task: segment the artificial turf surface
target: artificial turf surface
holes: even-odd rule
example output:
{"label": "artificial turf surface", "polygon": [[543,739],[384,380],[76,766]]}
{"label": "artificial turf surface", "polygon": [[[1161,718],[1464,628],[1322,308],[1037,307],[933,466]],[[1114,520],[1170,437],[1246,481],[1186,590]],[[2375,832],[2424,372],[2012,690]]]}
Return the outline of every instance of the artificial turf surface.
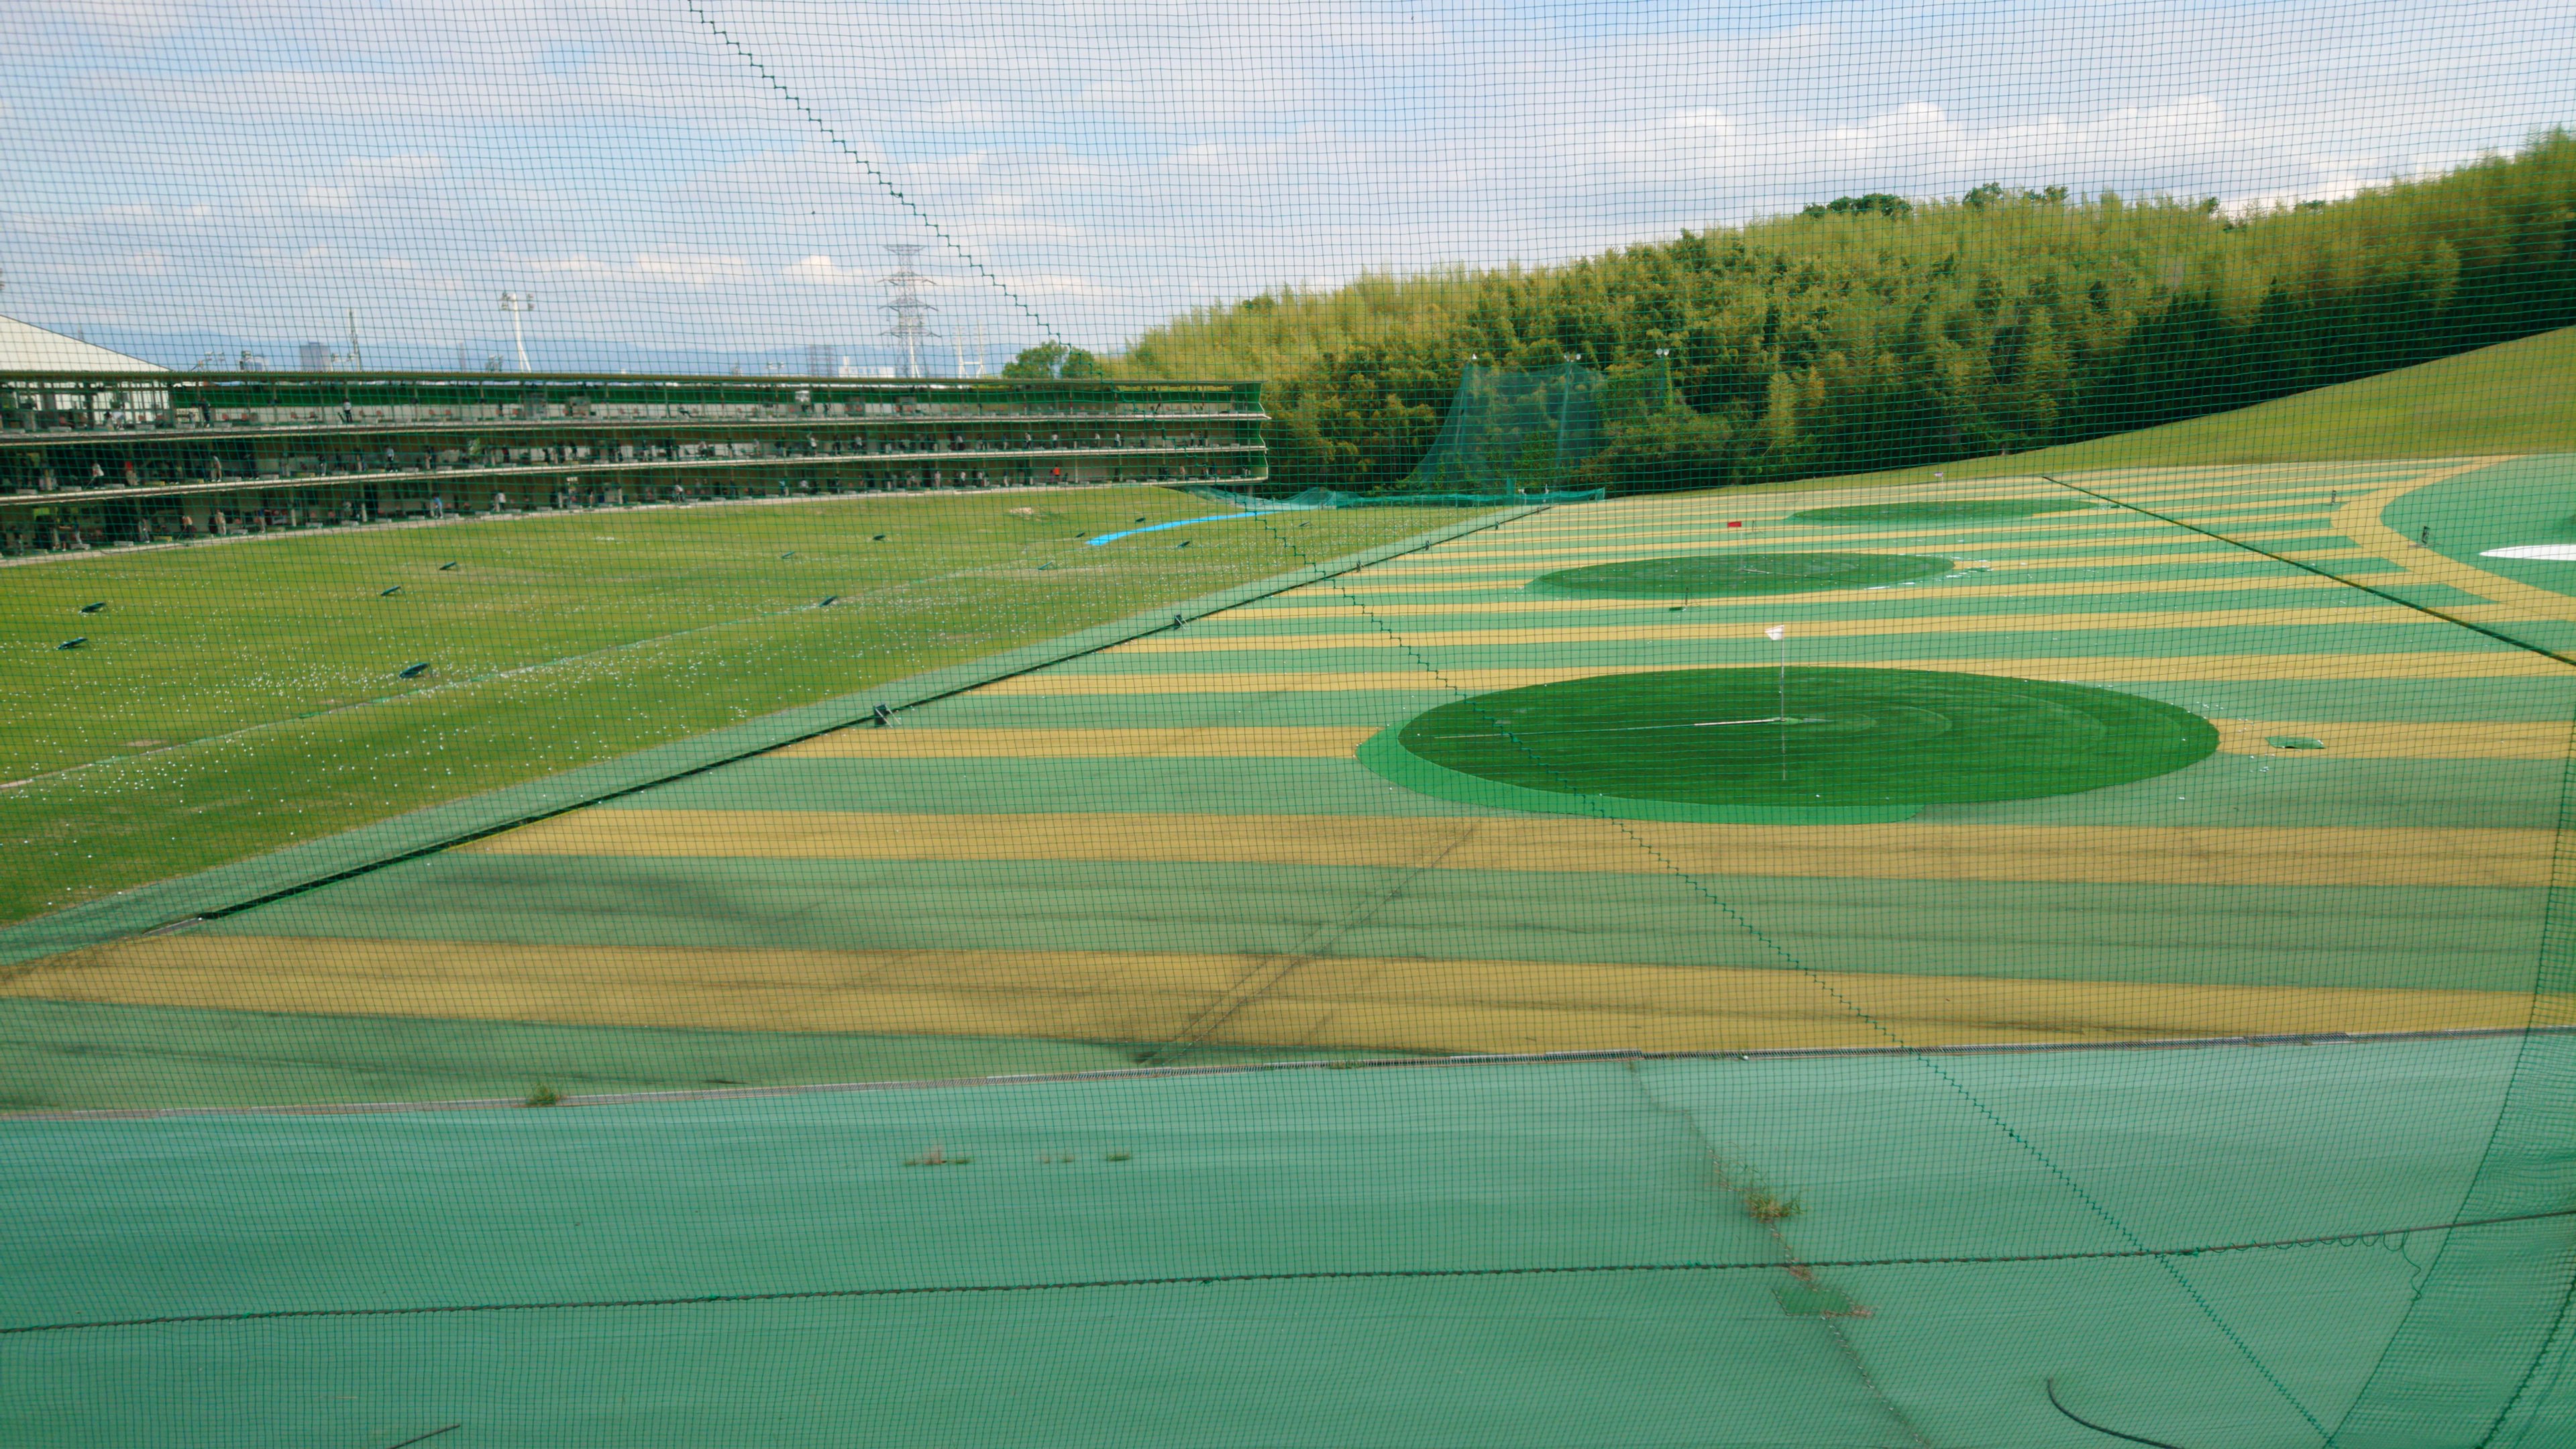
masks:
{"label": "artificial turf surface", "polygon": [[[2559,1444],[2571,1421],[2543,1336],[2564,1285],[2556,1221],[2412,1237],[2371,1231],[2549,1205],[2557,1143],[2490,1131],[2517,1042],[2466,1041],[1990,1056],[1579,1062],[1276,1072],[519,1111],[10,1123],[0,1203],[26,1253],[0,1283],[0,1328],[228,1312],[282,1316],[11,1333],[0,1339],[0,1438],[12,1445],[390,1445],[457,1424],[442,1440],[479,1446],[1264,1445],[2072,1445],[2095,1441],[2051,1409],[2043,1385],[2094,1418],[2178,1445],[2315,1444],[2300,1415],[2494,1415],[2535,1361],[2542,1370],[2495,1443]],[[2125,1252],[2341,1234],[2353,1241],[2144,1261]],[[1760,1180],[1801,1210],[1766,1227],[1729,1182]],[[1822,1321],[1797,1300],[1812,1285],[1858,1312]],[[2438,1421],[2350,1443],[2440,1444]],[[2543,1040],[2534,1070],[2567,1070],[2565,1046]],[[2478,1192],[2480,1167],[2521,1190]]]}
{"label": "artificial turf surface", "polygon": [[308,534],[28,563],[0,571],[0,653],[10,681],[0,748],[0,921],[21,919],[145,882],[205,868],[1041,639],[1410,535],[1462,516],[1454,510],[1324,510],[1263,528],[1175,530],[1088,548],[1081,535],[1207,514],[1207,501],[1154,486],[1105,489],[620,510]]}
{"label": "artificial turf surface", "polygon": [[[175,932],[25,962],[0,988],[18,999],[369,1018],[335,1092],[401,1076],[403,1018],[552,1024],[523,1054],[614,1064],[621,1031],[699,1029],[709,1077],[917,1071],[927,1059],[1027,1071],[1010,1038],[1053,1038],[1082,1053],[1150,1042],[1185,1063],[1204,1050],[1516,1051],[1868,1045],[1883,1039],[1847,1002],[1911,1043],[2507,1026],[2530,1018],[2555,825],[2570,675],[2555,660],[2148,516],[2099,511],[1916,530],[1914,547],[1968,545],[1991,567],[1879,588],[1692,602],[1544,597],[1520,585],[1568,563],[1712,552],[1738,517],[1748,553],[1851,537],[1716,501],[1554,510],[922,705],[895,730],[842,730],[424,857]],[[2032,688],[2158,712],[2224,752],[2076,793],[1849,807],[1832,817],[1639,812],[1605,825],[1571,797],[1480,779],[1506,802],[1407,788],[1369,754],[1407,721],[1459,697],[1570,678],[1732,668],[1773,693],[1737,719],[1776,715],[1780,622],[1794,673],[1931,672],[1945,688]],[[2169,477],[2137,496],[2352,568],[2376,562],[2457,608],[2480,597],[2419,573],[2428,550],[2355,548],[2344,509],[2457,473],[2454,465]],[[202,1071],[177,1033],[134,1032],[118,1082],[55,1070],[21,1096],[56,1107],[108,1100],[239,1100],[255,1073]],[[1936,729],[1872,761],[1951,788],[2016,761],[2008,732],[1962,748]],[[2481,470],[2513,497],[2554,488],[2554,472]],[[261,1035],[214,1026],[202,1055],[236,1059]],[[851,1034],[784,1054],[760,1049],[760,1032]],[[49,1050],[76,1057],[97,1033],[84,1023]],[[2322,751],[2274,750],[2270,735],[2318,736]],[[1792,962],[1840,983],[1831,994],[1780,967]]]}
{"label": "artificial turf surface", "polygon": [[1809,551],[1780,553],[1731,553],[1620,561],[1550,572],[1524,586],[1532,592],[1594,598],[1692,598],[1775,594],[1877,586],[1933,576],[1951,569],[1951,559],[1920,555]]}
{"label": "artificial turf surface", "polygon": [[[188,1101],[252,1105],[524,1098],[540,1083],[565,1095],[716,1090],[829,1081],[926,1080],[1005,1073],[1059,1073],[1126,1069],[1154,1056],[1155,1045],[790,1031],[720,1031],[465,1019],[457,1020],[111,1006],[55,1001],[0,1001],[0,1112],[62,1106],[141,1108]],[[1220,1064],[1290,1055],[1310,1059],[1348,1055],[1323,1049],[1280,1051],[1212,1046],[1193,1055],[1193,1064]]]}
{"label": "artificial turf surface", "polygon": [[[2476,578],[2436,579],[2402,539],[2356,545],[2359,502],[2475,467],[2392,464],[2119,480],[2124,496],[2227,535],[2215,539],[2131,510],[2029,511],[2070,497],[2032,483],[1996,517],[1909,517],[1913,503],[1989,502],[1985,486],[1938,491],[1857,529],[1788,517],[1821,499],[1561,509],[908,712],[903,730],[810,742],[170,936],[52,962],[9,983],[10,996],[384,1018],[503,1017],[561,1028],[516,1058],[614,1061],[622,1046],[584,1031],[731,1026],[850,1035],[780,1055],[742,1031],[709,1045],[727,1080],[924,1072],[932,1059],[1026,1070],[1003,1038],[1056,1036],[1076,1056],[1186,1038],[1188,1049],[1536,1050],[1637,1040],[1600,1002],[1540,1000],[1647,966],[1763,967],[1694,924],[1707,902],[1655,873],[1685,868],[1818,969],[2037,982],[2006,1001],[1967,996],[1906,1028],[1934,1040],[2110,1030],[2088,982],[2137,981],[2174,997],[2121,1032],[2491,1023],[2494,1003],[2436,1001],[2441,992],[2517,993],[2557,812],[2559,755],[2514,731],[2565,715],[2565,671],[2553,661],[2237,545],[2238,536],[2451,608],[2481,606]],[[1455,697],[1580,675],[1735,672],[1755,721],[1779,712],[1769,624],[1789,624],[1793,678],[1927,671],[1942,689],[2051,690],[2169,714],[2181,749],[2137,772],[2033,788],[2033,766],[2100,765],[2098,744],[1956,730],[1977,711],[1953,702],[1864,747],[1828,784],[1901,801],[1884,837],[1762,817],[1639,814],[1635,820],[1721,822],[1731,837],[1644,828],[1661,858],[1613,830],[1578,842],[1527,802],[1403,788],[1348,751]],[[1861,548],[1960,566],[1892,583],[1695,598],[1558,595],[1522,586],[1547,570],[1685,571],[1718,549],[1748,578],[1783,556]],[[1082,547],[1063,525],[1065,554],[1199,560],[1258,546],[1257,576],[1340,551],[1313,516]],[[182,1100],[267,1100],[250,1080],[190,1074],[187,1041],[117,1047],[86,1027],[54,1038],[56,1058],[134,1051],[133,1084],[165,1074]],[[1765,1006],[1656,1028],[1675,1043],[1843,1040],[1834,1024]],[[1595,760],[1615,790],[1644,773],[1706,787],[1709,760],[1660,761],[1631,745]],[[405,1028],[385,1023],[327,1091],[362,1093],[380,1061],[400,1067]],[[61,1068],[20,1098],[63,1106],[134,1095]],[[1437,977],[1430,960],[1484,983],[1440,1005],[1485,1013],[1451,1022],[1401,989]],[[2277,914],[2280,930],[2220,960],[2206,923]],[[2552,491],[2555,462],[2478,473],[2515,500]],[[2235,1014],[2200,1012],[2201,987],[2290,993]],[[269,1036],[216,1026],[214,1057],[262,1057]],[[829,551],[775,540],[752,568],[792,568]],[[2485,611],[2491,628],[2544,635],[2576,624]],[[2330,995],[2392,987],[2427,993],[2391,1008]],[[2322,735],[2328,748],[2289,760],[2261,739]],[[394,1088],[405,1095],[478,1074],[438,1069]],[[839,607],[783,611],[789,626],[831,623]],[[2211,756],[2202,716],[2235,733]],[[1068,565],[1008,575],[1050,587]],[[901,1033],[953,1033],[948,1051]]]}
{"label": "artificial turf surface", "polygon": [[[2536,588],[2561,593],[2576,593],[2576,561],[2489,556],[2488,550],[2518,546],[2576,543],[2576,494],[2559,485],[2552,459],[2532,459],[2504,465],[2492,475],[2468,475],[2406,495],[2387,511],[2383,522],[2405,539],[2429,539],[2429,548],[2456,562]],[[2497,475],[2532,474],[2537,486],[2517,489],[2497,487]]]}
{"label": "artificial turf surface", "polygon": [[1790,515],[1791,521],[1807,523],[1860,524],[1980,522],[2073,512],[2097,506],[2078,495],[2055,498],[1920,500],[1892,503],[1833,506],[1801,510]]}
{"label": "artificial turf surface", "polygon": [[[1489,693],[1432,708],[1403,725],[1396,736],[1404,752],[1459,776],[1557,796],[1593,798],[1615,815],[1622,799],[1783,808],[1982,802],[2071,794],[2160,776],[2191,765],[2217,749],[2218,731],[2198,715],[2137,694],[2048,681],[1934,671],[1797,666],[1614,674]],[[1410,786],[1447,793],[1414,777]]]}
{"label": "artificial turf surface", "polygon": [[[1337,581],[926,707],[893,736],[1014,732],[996,748],[799,747],[0,983],[82,999],[0,1002],[0,1042],[51,1054],[1,1087],[29,1106],[488,1093],[544,1073],[565,1090],[1114,1064],[1126,1041],[1189,1065],[1262,1044],[1419,1033],[1422,1050],[1867,1045],[2516,1026],[2565,1020],[2566,970],[2548,940],[2564,751],[2495,747],[2569,718],[2561,664],[2373,600],[2321,608],[2319,575],[2211,542],[2148,555],[2098,513],[1974,531],[1997,571],[1881,592],[1612,616],[1520,590],[1528,570],[1721,541],[1710,514],[1617,507],[1544,515],[1450,552],[1494,581],[1457,590],[1440,557]],[[834,1442],[1125,1443],[1279,1425],[1297,1443],[1699,1438],[1732,1443],[2057,1442],[2075,1431],[2051,1398],[2162,1442],[2430,1443],[2462,1422],[2532,1445],[2563,1433],[2567,1042],[2548,1035],[2436,1041],[1274,1072],[545,1111],[17,1123],[0,1195],[33,1245],[0,1327],[317,1309],[367,1314],[12,1333],[0,1434],[12,1442],[387,1442],[463,1425],[477,1443]],[[1888,828],[1672,831],[1531,818],[1401,790],[1300,734],[1400,726],[1478,670],[1766,669],[1761,625],[1796,618],[1799,659],[2080,674],[2238,729],[2225,754],[2083,794],[1939,804]],[[2440,473],[2393,467],[2152,481],[2133,496],[2196,520],[2299,513],[2246,532],[2448,605],[2472,604],[2400,543],[2366,560],[2345,501]],[[2455,564],[2479,518],[2527,542],[2566,463],[2538,459],[2414,494]],[[2547,638],[2566,619],[2488,605],[2481,626]],[[1758,1219],[1735,1181],[1773,1185],[1801,1211]],[[2325,751],[2279,756],[2244,736],[2318,734]],[[672,1030],[767,1012],[772,1031]],[[188,1010],[203,1003],[273,993],[278,1010]],[[365,995],[422,1019],[337,1016]]]}

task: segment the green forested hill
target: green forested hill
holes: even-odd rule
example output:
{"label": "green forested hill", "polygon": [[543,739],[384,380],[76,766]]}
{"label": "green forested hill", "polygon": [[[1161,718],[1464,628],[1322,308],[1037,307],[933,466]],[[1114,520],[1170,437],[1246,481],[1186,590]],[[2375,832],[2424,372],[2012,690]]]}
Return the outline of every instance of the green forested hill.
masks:
{"label": "green forested hill", "polygon": [[1142,336],[1114,366],[1131,375],[1269,378],[1274,476],[1284,484],[1371,488],[1399,485],[1428,447],[1467,362],[1540,368],[1574,357],[1613,374],[1667,363],[1677,404],[1658,415],[1622,421],[1576,482],[1632,489],[1718,486],[1903,467],[2063,444],[2240,407],[2576,323],[2576,136],[2540,135],[2518,153],[2337,201],[2228,216],[2211,203],[1980,189],[1962,198],[1907,207],[1891,197],[1633,247],[1560,268],[1366,278],[1330,293],[1283,292],[1190,314]]}

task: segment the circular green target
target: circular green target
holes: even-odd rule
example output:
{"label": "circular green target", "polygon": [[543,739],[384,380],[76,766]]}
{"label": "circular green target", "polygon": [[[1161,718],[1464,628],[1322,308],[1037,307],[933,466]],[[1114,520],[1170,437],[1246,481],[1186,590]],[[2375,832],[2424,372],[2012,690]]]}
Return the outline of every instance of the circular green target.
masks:
{"label": "circular green target", "polygon": [[1609,675],[1496,692],[1436,707],[1374,737],[1361,751],[1361,760],[1398,784],[1443,798],[1528,810],[1692,820],[1903,818],[1926,804],[2009,800],[2080,792],[2166,774],[2213,754],[2219,735],[2207,719],[2159,701],[2088,686],[1973,674],[1855,667],[1747,667]]}
{"label": "circular green target", "polygon": [[1661,598],[1705,598],[1731,595],[1770,594],[1862,587],[1899,582],[1947,572],[1952,560],[1937,557],[1847,552],[1729,552],[1623,561],[1562,570],[1533,579],[1525,588],[1534,592],[1590,597]]}
{"label": "circular green target", "polygon": [[2097,506],[2089,501],[2077,499],[1972,499],[1964,500],[1927,500],[1805,509],[1789,515],[1792,521],[1835,524],[1931,523],[1987,521],[2087,510]]}

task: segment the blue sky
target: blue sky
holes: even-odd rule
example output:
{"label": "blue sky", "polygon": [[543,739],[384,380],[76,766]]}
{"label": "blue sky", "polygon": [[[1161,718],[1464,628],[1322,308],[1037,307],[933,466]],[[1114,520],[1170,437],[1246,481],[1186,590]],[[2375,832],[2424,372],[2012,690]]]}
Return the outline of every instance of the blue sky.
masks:
{"label": "blue sky", "polygon": [[[1553,261],[1862,191],[1950,195],[1983,181],[2218,197],[2236,205],[2324,196],[2449,166],[2576,116],[2576,0],[2475,4],[2322,3],[1881,5],[1299,0],[1100,4],[1077,0],[698,0],[701,6],[1065,337],[1110,347],[1180,307],[1383,269]],[[499,334],[502,289],[536,293],[532,334],[729,349],[869,343],[881,329],[882,242],[935,240],[719,42],[681,0],[11,0],[0,22],[0,311],[63,327],[335,338],[350,307],[371,339],[430,349]],[[943,326],[1006,353],[1035,328],[954,254],[932,253]]]}

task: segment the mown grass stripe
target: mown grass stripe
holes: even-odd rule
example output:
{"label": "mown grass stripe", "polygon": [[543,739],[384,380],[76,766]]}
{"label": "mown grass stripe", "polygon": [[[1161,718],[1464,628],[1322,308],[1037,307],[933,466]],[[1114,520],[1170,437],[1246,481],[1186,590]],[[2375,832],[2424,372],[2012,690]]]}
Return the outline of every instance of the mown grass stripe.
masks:
{"label": "mown grass stripe", "polygon": [[[1715,1050],[1883,1045],[1884,1039],[1803,973],[1736,967],[1643,967],[1623,964],[1205,953],[538,946],[496,941],[399,941],[311,937],[187,936],[123,941],[23,972],[0,986],[0,996],[270,1012],[528,1021],[567,1024],[1113,1041],[1167,1041],[1249,978],[1268,982],[1207,1036],[1216,1043],[1424,1051]],[[2572,1019],[2568,1001],[2516,992],[2095,982],[1828,972],[1826,983],[1917,1046],[2308,1033],[2510,1028]]]}
{"label": "mown grass stripe", "polygon": [[[1745,544],[1755,535],[1773,543],[1788,535],[1806,543],[1856,544],[1959,539],[1968,535],[2052,538],[2074,533],[2122,534],[2172,526],[2095,506],[2081,506],[2062,513],[2004,520],[1963,520],[1946,526],[1874,529],[1791,522],[1787,513],[1766,517],[1751,514],[1617,529],[1503,531],[1484,543],[1440,550],[1441,557],[1468,557],[1525,552],[1537,546],[1577,549],[1654,543],[1660,541]],[[2321,524],[2329,511],[2322,502],[2224,511],[2236,522],[2256,524]]]}
{"label": "mown grass stripe", "polygon": [[769,758],[994,758],[1041,759],[1347,757],[1375,730],[1365,727],[1294,727],[1066,729],[884,729],[860,727],[812,738],[773,752]]}
{"label": "mown grass stripe", "polygon": [[[2576,597],[2535,587],[2473,565],[2453,560],[2400,534],[2379,520],[2386,503],[2377,498],[2348,504],[2336,517],[2337,528],[2415,577],[2475,595],[2510,611],[2510,617],[2576,621]],[[2416,479],[2415,487],[2427,487],[2458,475],[2460,469]]]}
{"label": "mown grass stripe", "polygon": [[[2098,630],[2190,630],[2216,628],[2302,628],[2323,626],[2422,625],[2427,621],[2419,610],[2387,604],[2356,604],[2325,608],[2286,608],[2183,611],[2120,611],[2035,614],[1945,614],[1914,618],[1810,618],[1794,622],[1792,631],[1803,637],[1847,638],[1892,635],[2007,633],[2057,633]],[[1743,619],[1709,623],[1689,622],[1415,631],[1397,635],[1384,631],[1323,633],[1177,634],[1136,639],[1102,652],[1113,655],[1423,648],[1736,639],[1759,634],[1764,623],[1747,610]]]}
{"label": "mown grass stripe", "polygon": [[[771,752],[770,759],[992,759],[1349,758],[1374,731],[1372,727],[1137,727],[1122,728],[913,728],[890,730],[862,727],[817,737]],[[2568,729],[2560,722],[2487,722],[2301,721],[2216,718],[2223,752],[2258,756],[2354,759],[2555,760],[2566,756]],[[2270,745],[2272,738],[2317,739],[2318,750]]]}
{"label": "mown grass stripe", "polygon": [[[2122,567],[2196,567],[2214,565],[2287,567],[2247,551],[2194,539],[2161,552],[2090,554],[2078,549],[2016,554],[2000,550],[1960,551],[1955,556],[1964,563],[1984,563],[1996,569],[2071,569]],[[1419,568],[1371,573],[1349,591],[1360,598],[1400,592],[1465,588],[1515,587],[1551,569],[1542,565],[1507,568],[1450,568],[1427,564]],[[2298,550],[2301,561],[2368,560],[2389,563],[2380,553],[2339,544],[2334,547]],[[1638,554],[1642,557],[1676,556],[1663,554]]]}
{"label": "mown grass stripe", "polygon": [[[2431,885],[2525,888],[2546,883],[2555,834],[2547,830],[2469,829],[1961,825],[1917,822],[1875,825],[1704,825],[1629,819],[1614,831],[1599,820],[1510,817],[1382,817],[1357,830],[1351,816],[1067,813],[919,814],[626,808],[558,816],[459,848],[500,855],[780,859],[1173,861],[1626,874],[1682,871],[1708,876],[2202,884]],[[1673,866],[1618,845],[1622,834],[1643,838]]]}
{"label": "mown grass stripe", "polygon": [[[1769,608],[1773,602],[1844,606],[1863,601],[1863,592],[1897,596],[1865,599],[1874,608],[1897,602],[1933,604],[1952,599],[2122,599],[2134,596],[2203,592],[2310,591],[2350,587],[2337,580],[2301,573],[2293,575],[2225,578],[2158,578],[2112,581],[2076,579],[1986,584],[1951,582],[1905,589],[1823,591],[1765,596],[1730,595],[1722,601],[1690,603],[1693,614],[1712,607],[1739,610]],[[1567,613],[1669,610],[1672,602],[1657,598],[1557,598],[1523,595],[1485,600],[1373,604],[1369,610],[1383,619],[1519,613]],[[1263,604],[1226,612],[1222,621],[1312,620],[1328,614],[1357,612],[1338,594],[1299,595],[1287,596],[1307,601],[1291,605]]]}
{"label": "mown grass stripe", "polygon": [[[2487,722],[2304,721],[2213,718],[2221,734],[2221,752],[2261,757],[2360,759],[2400,760],[2560,760],[2568,757],[2569,727],[2564,721]],[[2273,739],[2314,740],[2319,749],[2271,745]]]}
{"label": "mown grass stripe", "polygon": [[[1968,658],[1885,658],[1837,661],[1879,667],[1968,671],[2091,683],[2224,680],[2249,682],[2535,678],[2564,679],[2567,666],[2517,650],[2467,650],[2398,653],[2067,656]],[[1012,696],[1138,695],[1357,691],[1418,692],[1440,689],[1418,670],[1362,671],[1320,669],[1306,672],[1217,670],[1186,673],[1064,671],[1021,676],[984,687],[979,693]],[[1703,663],[1607,663],[1584,666],[1444,669],[1441,677],[1450,689],[1477,692],[1618,672],[1708,667]]]}

